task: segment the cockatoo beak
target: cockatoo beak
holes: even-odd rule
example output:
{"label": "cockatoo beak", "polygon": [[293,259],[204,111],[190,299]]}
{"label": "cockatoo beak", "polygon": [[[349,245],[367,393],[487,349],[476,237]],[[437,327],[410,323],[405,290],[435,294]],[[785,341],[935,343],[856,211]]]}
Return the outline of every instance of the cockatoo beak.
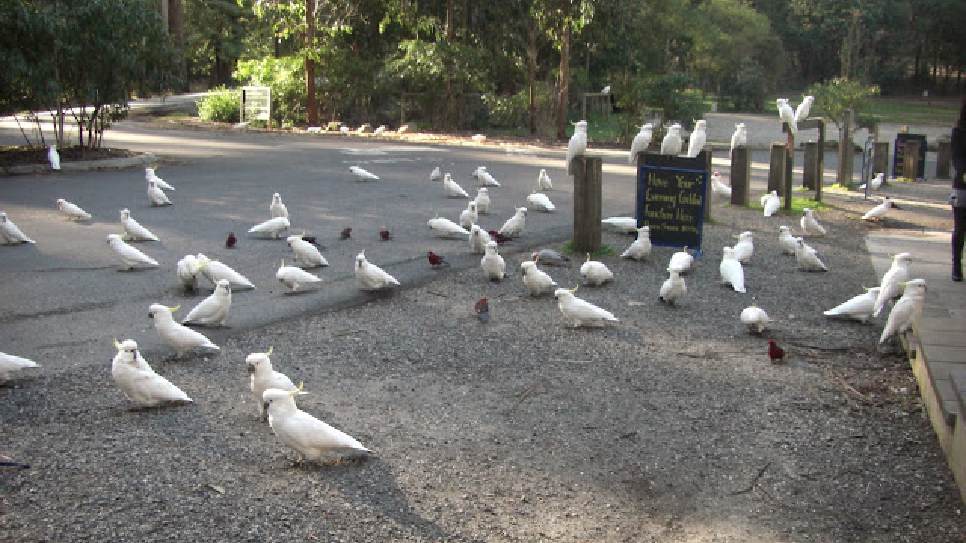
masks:
{"label": "cockatoo beak", "polygon": [[266,351],[266,356],[271,356],[271,355],[273,352],[273,346],[270,346],[267,352]]}
{"label": "cockatoo beak", "polygon": [[573,288],[574,289],[568,289],[568,290],[571,294],[575,294],[579,287],[579,284],[578,286]]}
{"label": "cockatoo beak", "polygon": [[307,395],[308,393],[303,391],[304,385],[304,381],[300,381],[299,385],[298,386],[295,390],[291,391],[290,392],[290,393],[293,397],[297,395]]}
{"label": "cockatoo beak", "polygon": [[168,308],[171,313],[175,313],[176,312],[180,309],[181,305],[179,303],[179,305],[172,307],[168,307]]}
{"label": "cockatoo beak", "polygon": [[113,344],[116,350],[120,351],[121,350],[121,346],[117,339],[115,338],[113,338]]}

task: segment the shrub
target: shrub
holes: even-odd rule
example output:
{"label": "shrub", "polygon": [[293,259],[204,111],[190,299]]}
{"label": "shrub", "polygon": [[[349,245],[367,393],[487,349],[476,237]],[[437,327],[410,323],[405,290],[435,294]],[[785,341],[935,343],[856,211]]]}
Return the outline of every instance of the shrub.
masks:
{"label": "shrub", "polygon": [[527,126],[528,120],[529,93],[525,90],[514,95],[506,96],[498,96],[490,94],[483,95],[483,100],[487,107],[489,126],[500,128],[518,128]]}
{"label": "shrub", "polygon": [[280,126],[306,122],[306,92],[304,76],[304,61],[301,57],[291,56],[281,58],[269,57],[240,61],[233,75],[235,79],[249,85],[268,86],[271,92],[272,109],[271,116],[276,125]]}
{"label": "shrub", "polygon": [[200,118],[205,121],[226,122],[238,122],[240,113],[240,92],[236,89],[228,89],[223,86],[214,90],[198,103],[198,113]]}
{"label": "shrub", "polygon": [[701,119],[708,110],[700,91],[690,88],[691,80],[685,74],[666,74],[668,75],[647,76],[633,79],[618,99],[619,106],[642,119],[646,108],[661,108],[665,122],[675,120],[680,122],[687,128],[693,124],[692,119]]}

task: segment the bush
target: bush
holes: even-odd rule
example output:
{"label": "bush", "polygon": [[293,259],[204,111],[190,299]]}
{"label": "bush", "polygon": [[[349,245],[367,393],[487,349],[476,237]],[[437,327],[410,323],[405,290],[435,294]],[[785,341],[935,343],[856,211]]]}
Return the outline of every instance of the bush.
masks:
{"label": "bush", "polygon": [[767,79],[764,68],[755,60],[746,58],[742,60],[739,69],[734,73],[724,79],[721,88],[722,93],[730,97],[736,111],[749,111],[760,112],[764,110],[765,101],[767,93]]}
{"label": "bush", "polygon": [[269,87],[271,91],[272,109],[271,115],[277,126],[306,123],[306,90],[304,76],[304,61],[301,57],[291,56],[281,58],[269,57],[240,61],[233,75],[235,79],[245,84]]}
{"label": "bush", "polygon": [[510,96],[498,96],[490,94],[483,95],[483,100],[488,110],[488,115],[489,126],[499,128],[518,128],[527,126],[528,120],[529,93],[525,90]]}
{"label": "bush", "polygon": [[240,110],[240,92],[236,89],[228,89],[223,86],[214,90],[198,103],[198,113],[200,118],[205,121],[226,122],[239,122]]}
{"label": "bush", "polygon": [[646,108],[658,108],[663,110],[663,121],[677,121],[689,129],[693,123],[693,119],[701,119],[708,110],[700,91],[690,88],[691,80],[685,74],[666,74],[668,75],[647,76],[633,79],[618,99],[618,104],[627,111],[643,119]]}

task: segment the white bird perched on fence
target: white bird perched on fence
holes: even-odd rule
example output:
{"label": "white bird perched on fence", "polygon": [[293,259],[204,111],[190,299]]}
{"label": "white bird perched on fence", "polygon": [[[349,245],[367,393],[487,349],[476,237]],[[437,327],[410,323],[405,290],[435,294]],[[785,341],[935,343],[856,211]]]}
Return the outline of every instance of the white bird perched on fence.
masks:
{"label": "white bird perched on fence", "polygon": [[476,208],[476,201],[470,200],[467,205],[467,208],[462,211],[460,215],[460,226],[466,229],[470,229],[478,220],[478,214]]}
{"label": "white bird perched on fence", "polygon": [[754,251],[753,232],[749,231],[745,231],[738,235],[738,241],[734,246],[734,253],[737,260],[743,264],[747,263],[750,259]]}
{"label": "white bird perched on fence", "polygon": [[288,391],[271,388],[263,393],[262,400],[267,406],[269,424],[279,441],[296,452],[300,464],[303,460],[321,463],[330,459],[336,459],[340,456],[361,457],[370,455],[371,451],[362,445],[358,440],[299,409],[295,402],[294,395],[303,394],[300,388]]}
{"label": "white bird perched on fence", "polygon": [[355,177],[357,181],[364,181],[379,180],[380,178],[374,174],[360,167],[356,166],[350,166],[349,170]]}
{"label": "white bird perched on fence", "polygon": [[745,289],[743,268],[739,260],[736,258],[734,248],[725,246],[723,249],[723,257],[719,267],[720,274],[722,283],[730,285],[736,292],[745,293]]}
{"label": "white bird perched on fence", "polygon": [[804,242],[803,238],[799,237],[794,239],[796,240],[796,261],[800,268],[805,271],[828,271],[827,266],[821,260],[818,255],[816,250]]}
{"label": "white bird perched on fence", "polygon": [[601,94],[605,95],[609,95],[611,92],[611,86],[609,85],[607,85],[601,89]]}
{"label": "white bird perched on fence", "polygon": [[675,156],[681,153],[683,143],[681,136],[681,124],[675,123],[668,127],[667,132],[662,141],[660,154],[665,155],[670,155]]}
{"label": "white bird perched on fence", "polygon": [[530,295],[536,297],[544,294],[553,292],[558,285],[552,280],[551,276],[537,267],[537,261],[524,261],[520,265],[523,285],[527,288]]}
{"label": "white bird perched on fence", "polygon": [[637,238],[621,255],[621,257],[636,260],[642,260],[651,254],[652,246],[649,236],[649,226],[645,225],[637,229]]}
{"label": "white bird perched on fence", "polygon": [[715,170],[711,176],[711,180],[712,190],[714,194],[730,199],[732,192],[731,187],[723,183],[721,179],[721,175],[719,171]]}
{"label": "white bird perched on fence", "polygon": [[706,120],[697,120],[694,128],[690,135],[687,154],[686,157],[695,158],[703,149],[707,139],[706,124]]}
{"label": "white bird perched on fence", "polygon": [[806,95],[796,109],[794,117],[796,125],[801,122],[807,119],[809,115],[811,107],[814,102],[814,96]]}
{"label": "white bird perched on fence", "polygon": [[202,253],[198,253],[196,257],[198,269],[202,274],[213,286],[216,285],[218,280],[223,279],[228,280],[233,290],[254,289],[255,287],[246,277],[237,272],[227,265],[217,260],[212,260]]}
{"label": "white bird perched on fence", "polygon": [[321,278],[298,267],[294,266],[286,266],[283,258],[276,273],[276,279],[288,288],[293,292],[297,291],[302,287],[308,285],[317,285],[323,282]]}
{"label": "white bird perched on fence", "polygon": [[601,220],[602,225],[606,226],[619,233],[636,233],[638,228],[637,219],[633,217],[619,216],[614,216]]}
{"label": "white bird perched on fence", "polygon": [[476,209],[479,214],[488,214],[491,201],[486,187],[480,187],[474,200],[476,204]]}
{"label": "white bird perched on fence", "polygon": [[198,275],[200,271],[200,264],[194,255],[190,255],[185,256],[177,262],[176,273],[180,282],[186,291],[195,292],[198,288]]}
{"label": "white bird perched on fence", "polygon": [[70,220],[79,221],[87,221],[91,219],[92,215],[75,204],[62,198],[56,200],[56,206],[61,213]]}
{"label": "white bird perched on fence", "polygon": [[439,166],[437,166],[430,172],[430,181],[443,181],[443,175]]}
{"label": "white bird perched on fence", "polygon": [[770,217],[780,209],[781,205],[781,200],[776,191],[774,190],[761,197],[760,202],[763,208],[763,215],[766,217]]}
{"label": "white bird perched on fence", "polygon": [[215,351],[220,351],[219,347],[202,334],[176,322],[171,314],[179,309],[180,305],[172,308],[159,304],[152,304],[149,308],[149,317],[153,319],[156,330],[163,341],[176,351],[178,358],[193,349],[201,349]]}
{"label": "white bird perched on fence", "polygon": [[614,275],[605,264],[599,261],[591,260],[591,255],[587,252],[586,260],[581,266],[579,272],[582,279],[585,285],[595,286],[599,286],[609,281],[613,281]]}
{"label": "white bird perched on fence", "polygon": [[[884,181],[884,173],[876,173],[869,183],[869,188],[872,190],[878,190],[882,185]],[[858,188],[862,189],[866,189],[866,184],[861,184]]]}
{"label": "white bird perched on fence", "polygon": [[128,241],[159,241],[159,238],[149,230],[143,226],[130,215],[129,209],[125,208],[120,211],[120,221],[125,232],[124,239]]}
{"label": "white bird perched on fence", "polygon": [[150,202],[153,207],[157,207],[169,205],[173,205],[170,200],[154,179],[149,179],[147,182],[147,195]]}
{"label": "white bird perched on fence", "polygon": [[280,194],[276,192],[272,197],[272,201],[270,204],[270,218],[276,218],[281,217],[288,218],[289,214],[286,206],[283,202]]}
{"label": "white bird perched on fence", "polygon": [[913,279],[904,283],[903,296],[896,302],[889,315],[879,341],[880,344],[894,334],[900,334],[911,328],[917,323],[923,312],[927,287],[925,279]]}
{"label": "white bird perched on fence", "polygon": [[730,153],[733,153],[734,149],[739,146],[747,146],[747,132],[745,123],[735,123],[735,130],[732,135],[730,149]]}
{"label": "white bird perched on fence", "polygon": [[367,260],[363,251],[356,256],[355,272],[355,276],[360,289],[370,291],[385,289],[400,285],[398,280],[383,270],[378,266],[371,263]]}
{"label": "white bird perched on fence", "polygon": [[7,245],[26,243],[34,244],[36,242],[25,235],[15,223],[10,219],[5,212],[0,212],[0,243]]}
{"label": "white bird perched on fence", "polygon": [[873,317],[878,317],[885,305],[887,301],[899,296],[902,291],[902,285],[909,280],[909,264],[912,258],[910,253],[904,252],[894,255],[890,268],[883,276],[880,283],[880,289],[874,306]]}
{"label": "white bird perched on fence", "polygon": [[789,255],[795,255],[798,247],[797,239],[791,234],[791,229],[786,225],[781,225],[779,228],[779,243],[783,253]]}
{"label": "white bird perched on fence", "polygon": [[804,208],[802,217],[800,220],[800,224],[803,234],[810,235],[824,236],[826,234],[826,230],[818,221],[813,210],[809,208]]}
{"label": "white bird perched on fence", "polygon": [[677,301],[685,296],[687,291],[686,284],[684,280],[677,271],[668,268],[669,277],[663,283],[659,292],[659,300],[670,305],[675,305]]}
{"label": "white bird perched on fence", "polygon": [[577,286],[573,289],[556,289],[554,295],[558,302],[558,306],[566,322],[574,328],[582,326],[593,327],[603,327],[609,322],[620,322],[611,312],[575,296]]}
{"label": "white bird perched on fence", "polygon": [[286,238],[287,243],[293,251],[296,263],[299,267],[306,268],[312,268],[326,266],[330,265],[314,244],[303,239],[303,235],[292,235]]}
{"label": "white bird perched on fence", "polygon": [[486,278],[491,281],[500,281],[507,277],[505,261],[498,252],[498,246],[496,242],[492,240],[486,243],[484,255],[481,260],[480,264]]}
{"label": "white bird perched on fence", "polygon": [[448,198],[469,198],[468,193],[458,184],[453,180],[451,174],[447,172],[444,176],[443,183],[444,192]]}
{"label": "white bird perched on fence", "polygon": [[373,132],[374,135],[380,135],[386,132],[387,128],[386,125],[379,125]]}
{"label": "white bird perched on fence", "polygon": [[896,205],[893,202],[890,197],[886,196],[881,203],[872,208],[862,216],[862,219],[867,221],[874,220],[880,220],[891,209]]}
{"label": "white bird perched on fence", "polygon": [[441,238],[456,239],[463,239],[469,235],[469,231],[449,219],[437,216],[427,222],[427,226],[431,228],[436,236]]}
{"label": "white bird perched on fence", "polygon": [[686,246],[681,250],[683,251],[674,252],[670,258],[668,268],[677,272],[682,275],[689,272],[693,263],[693,257]]}
{"label": "white bird perched on fence", "polygon": [[408,124],[402,124],[397,130],[397,134],[403,134],[408,132],[410,128]]}
{"label": "white bird perched on fence", "polygon": [[107,237],[107,242],[116,255],[124,265],[126,270],[131,270],[142,267],[156,267],[159,265],[157,261],[122,240],[120,235],[116,234],[109,234]]}
{"label": "white bird perched on fence", "polygon": [[762,334],[771,320],[765,311],[756,305],[752,305],[742,310],[740,317],[741,322],[748,327],[751,333]]}
{"label": "white bird perched on fence", "polygon": [[487,138],[485,134],[478,133],[471,136],[471,140],[476,143],[480,144],[486,141]]}
{"label": "white bird perched on fence", "polygon": [[128,399],[141,407],[153,407],[161,405],[192,403],[191,399],[186,393],[163,377],[157,374],[140,353],[136,342],[130,338],[118,344],[115,338],[114,343],[117,353],[113,359],[111,372],[114,381]]}
{"label": "white bird perched on fence", "polygon": [[825,316],[834,317],[844,317],[856,320],[865,323],[872,317],[875,301],[878,295],[880,287],[866,288],[866,292],[862,293],[823,313]]}
{"label": "white bird perched on fence", "polygon": [[550,177],[546,169],[541,169],[538,176],[538,186],[539,190],[544,191],[548,191],[553,189],[552,182]]}
{"label": "white bird perched on fence", "polygon": [[60,160],[60,156],[55,145],[51,144],[48,148],[48,161],[52,170],[61,170]]}
{"label": "white bird perched on fence", "polygon": [[208,297],[196,305],[188,314],[181,324],[189,324],[209,326],[224,326],[229,314],[231,303],[231,290],[229,281],[222,279],[217,282],[214,292]]}
{"label": "white bird perched on fence", "polygon": [[653,123],[645,123],[640,129],[633,139],[628,157],[628,163],[631,164],[635,163],[638,154],[647,150],[653,138]]}
{"label": "white bird perched on fence", "polygon": [[358,134],[362,134],[366,133],[371,129],[371,125],[368,123],[363,123],[363,124],[359,126],[356,130],[357,135]]}
{"label": "white bird perched on fence", "polygon": [[529,208],[535,209],[538,211],[547,212],[551,212],[555,210],[555,207],[548,196],[538,191],[540,190],[538,185],[532,193],[527,196],[526,200]]}
{"label": "white bird perched on fence", "polygon": [[0,352],[0,385],[12,379],[12,375],[28,368],[37,368],[41,366],[34,361],[26,358]]}
{"label": "white bird perched on fence", "polygon": [[283,216],[276,217],[255,225],[249,229],[248,233],[264,236],[265,235],[269,236],[275,239],[279,239],[282,232],[288,230],[290,226],[290,222],[288,218]]}
{"label": "white bird perched on fence", "polygon": [[574,132],[569,141],[566,158],[566,166],[569,174],[575,174],[572,164],[574,158],[582,156],[586,153],[587,145],[587,132],[588,124],[586,120],[582,120],[574,124]]}
{"label": "white bird perched on fence", "polygon": [[501,234],[508,237],[513,238],[517,237],[522,234],[525,226],[525,219],[528,209],[525,207],[520,207],[515,210],[514,215],[506,221],[498,231]]}
{"label": "white bird perched on fence", "polygon": [[246,358],[246,364],[250,377],[250,389],[253,394],[258,412],[259,418],[265,419],[267,415],[263,401],[263,394],[265,390],[274,389],[285,391],[294,391],[298,389],[286,375],[274,369],[271,360],[273,349],[271,346],[267,352],[251,353]]}
{"label": "white bird perched on fence", "polygon": [[501,185],[487,170],[486,166],[480,166],[474,171],[473,175],[477,180],[480,185],[490,187],[500,187]]}
{"label": "white bird perched on fence", "polygon": [[166,182],[161,178],[156,175],[154,168],[145,168],[145,176],[146,180],[154,180],[157,186],[164,190],[176,191],[175,187]]}
{"label": "white bird perched on fence", "polygon": [[339,132],[344,135],[349,135],[351,132],[351,127],[344,125],[343,125],[339,127]]}
{"label": "white bird perched on fence", "polygon": [[782,98],[778,98],[776,101],[780,121],[789,125],[791,133],[796,135],[797,131],[797,124],[795,118],[795,113],[789,105],[788,99]]}

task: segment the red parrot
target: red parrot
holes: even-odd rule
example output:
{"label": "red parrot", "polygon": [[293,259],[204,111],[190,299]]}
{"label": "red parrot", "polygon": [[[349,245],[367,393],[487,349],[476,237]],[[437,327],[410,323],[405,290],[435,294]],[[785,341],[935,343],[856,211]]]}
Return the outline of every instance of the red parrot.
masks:
{"label": "red parrot", "polygon": [[489,230],[488,233],[490,235],[491,239],[495,241],[499,246],[505,243],[510,242],[512,238],[504,235],[495,230]]}
{"label": "red parrot", "polygon": [[448,264],[443,256],[437,254],[432,251],[428,251],[427,258],[431,266],[436,269],[449,265]]}
{"label": "red parrot", "polygon": [[234,232],[229,232],[225,244],[226,248],[231,249],[235,248],[236,242],[237,244],[237,239]]}
{"label": "red parrot", "polygon": [[474,306],[474,310],[480,320],[485,323],[489,321],[489,312],[488,301],[486,297],[478,299]]}
{"label": "red parrot", "polygon": [[340,236],[340,240],[345,240],[350,239],[352,229],[347,227],[342,230]]}
{"label": "red parrot", "polygon": [[785,355],[785,351],[780,347],[777,344],[774,340],[768,340],[768,355],[772,363],[779,363],[783,361]]}
{"label": "red parrot", "polygon": [[388,241],[392,239],[391,233],[390,232],[386,227],[382,227],[379,233],[381,240],[386,241]]}

